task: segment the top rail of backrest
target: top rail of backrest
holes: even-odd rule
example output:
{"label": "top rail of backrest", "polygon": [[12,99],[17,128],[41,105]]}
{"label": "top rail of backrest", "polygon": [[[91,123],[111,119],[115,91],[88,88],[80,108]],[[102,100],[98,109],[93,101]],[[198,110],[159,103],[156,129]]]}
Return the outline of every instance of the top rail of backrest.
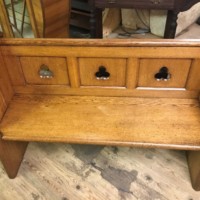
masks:
{"label": "top rail of backrest", "polygon": [[0,46],[19,46],[23,45],[30,46],[86,46],[97,47],[99,46],[106,47],[155,47],[200,47],[200,39],[19,39],[11,38],[13,39],[8,38],[10,39],[0,39]]}

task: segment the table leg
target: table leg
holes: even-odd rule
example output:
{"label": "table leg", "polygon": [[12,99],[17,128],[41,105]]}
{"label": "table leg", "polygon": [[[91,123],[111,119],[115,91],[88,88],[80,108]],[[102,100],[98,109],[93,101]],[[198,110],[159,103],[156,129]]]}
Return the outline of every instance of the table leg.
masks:
{"label": "table leg", "polygon": [[28,142],[22,142],[8,141],[2,140],[2,138],[0,135],[0,159],[10,179],[11,178],[15,178],[17,174],[25,152],[28,144]]}
{"label": "table leg", "polygon": [[178,13],[177,11],[173,11],[169,10],[168,12],[167,19],[166,23],[165,30],[164,38],[175,38],[176,31],[177,25]]}
{"label": "table leg", "polygon": [[90,12],[91,12],[90,17],[90,29],[91,37],[94,38],[102,38],[102,31],[103,33],[102,28],[102,10],[100,10],[102,9],[92,8]]}
{"label": "table leg", "polygon": [[188,151],[187,153],[188,165],[190,173],[192,184],[193,188],[198,191],[200,191],[200,151]]}

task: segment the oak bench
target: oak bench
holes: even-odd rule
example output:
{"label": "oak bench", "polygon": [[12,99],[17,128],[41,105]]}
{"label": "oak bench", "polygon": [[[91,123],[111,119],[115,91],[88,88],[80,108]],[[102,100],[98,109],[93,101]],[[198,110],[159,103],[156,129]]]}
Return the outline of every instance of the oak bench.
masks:
{"label": "oak bench", "polygon": [[200,191],[200,109],[199,105],[200,87],[200,40],[126,40],[54,39],[0,39],[0,46],[0,158],[10,179],[16,176],[29,141],[56,142],[108,145],[124,145],[147,148],[161,148],[187,150],[188,162],[193,188]]}

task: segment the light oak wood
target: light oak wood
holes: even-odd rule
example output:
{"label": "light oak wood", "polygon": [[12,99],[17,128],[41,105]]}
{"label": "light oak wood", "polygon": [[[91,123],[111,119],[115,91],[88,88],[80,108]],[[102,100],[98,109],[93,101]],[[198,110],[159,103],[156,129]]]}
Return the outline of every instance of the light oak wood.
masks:
{"label": "light oak wood", "polygon": [[[1,131],[0,133],[0,159],[7,173],[10,178],[15,178],[17,174],[19,168],[28,143],[26,142],[17,142],[3,141]],[[2,119],[13,96],[14,92],[11,83],[8,73],[7,69],[6,69],[3,57],[1,54],[1,47],[0,50],[0,123]]]}
{"label": "light oak wood", "polygon": [[1,47],[0,50],[0,122],[3,115],[6,110],[7,106],[10,102],[12,98],[14,93],[13,88],[10,81],[7,69],[6,69],[2,54],[1,53]]}
{"label": "light oak wood", "polygon": [[119,27],[121,20],[121,12],[119,8],[113,8],[103,11],[106,12],[103,17],[102,23],[103,29],[103,37],[107,37],[109,34],[113,32],[113,30],[114,30]]}
{"label": "light oak wood", "polygon": [[[194,42],[184,44],[188,44],[193,48],[187,48],[180,42],[174,41],[174,47],[169,43],[164,43],[164,47],[160,47],[160,41],[158,40],[156,47],[152,47],[156,43],[152,40],[145,42],[141,42],[140,48],[138,41],[132,42],[132,47],[130,52],[130,47],[121,47],[125,45],[129,46],[125,40],[119,44],[117,40],[105,40],[109,42],[98,40],[71,40],[63,41],[67,46],[63,47],[62,43],[60,43],[58,39],[57,45],[53,45],[53,40],[49,40],[42,44],[42,40],[35,40],[37,45],[27,46],[19,46],[16,39],[16,45],[9,46],[9,41],[3,40],[5,46],[2,46],[4,58],[9,58],[9,56],[24,57],[39,57],[43,56],[53,60],[56,57],[65,57],[69,65],[70,80],[71,88],[77,88],[81,86],[81,90],[68,90],[68,87],[46,87],[30,85],[22,86],[15,86],[15,91],[18,93],[40,93],[44,92],[46,94],[69,94],[73,95],[77,94],[86,95],[84,94],[91,95],[90,91],[82,86],[97,86],[101,87],[106,86],[108,81],[96,81],[94,75],[95,71],[86,72],[85,70],[80,70],[80,66],[79,60],[88,60],[89,64],[90,66],[93,59],[95,65],[98,67],[102,60],[115,60],[119,59],[126,60],[126,70],[122,73],[117,70],[114,73],[118,74],[122,77],[125,72],[125,81],[120,78],[117,79],[120,83],[115,84],[111,82],[110,86],[115,86],[115,90],[104,90],[96,88],[96,90],[92,89],[91,93],[96,95],[121,96],[132,96],[163,97],[192,98],[196,98],[198,94],[198,91],[167,91],[148,91],[147,89],[142,91],[138,89],[133,91],[124,91],[116,86],[124,86],[129,89],[134,89],[138,84],[138,76],[137,76],[140,58],[156,58],[162,61],[168,59],[174,60],[178,58],[182,58],[173,62],[180,66],[183,73],[177,73],[177,69],[175,73],[183,86],[184,80],[186,83],[187,75],[186,73],[189,69],[189,60],[195,59],[199,57],[198,42],[194,48]],[[89,83],[81,83],[82,75],[88,80],[88,77],[93,78]],[[25,40],[23,44],[31,44],[30,40]],[[186,67],[182,66],[182,60],[187,66]],[[30,74],[29,69],[24,72]],[[40,84],[37,80],[35,84]],[[107,48],[108,44],[112,47]],[[15,75],[14,71],[11,77]],[[33,78],[31,74],[29,79]],[[87,76],[89,72],[91,76]],[[94,84],[90,82],[97,82]],[[85,67],[85,64],[81,68]],[[183,67],[186,70],[182,70]],[[34,73],[36,74],[37,69]],[[148,85],[150,88],[151,84]],[[79,47],[80,45],[84,46]]]}
{"label": "light oak wood", "polygon": [[200,191],[200,151],[188,151],[187,154],[188,159],[188,163],[191,179],[193,188],[198,191]]}
{"label": "light oak wood", "polygon": [[[20,60],[22,68],[27,84],[32,84],[47,85],[51,84],[58,85],[69,85],[68,71],[67,68],[67,62],[65,58],[61,58],[57,57],[56,58],[50,57],[20,57]],[[54,74],[53,78],[40,78],[39,73],[39,71],[42,65],[44,65],[48,67],[53,73]]]}
{"label": "light oak wood", "polygon": [[1,53],[0,51],[0,90],[2,93],[4,97],[6,103],[8,104],[10,101],[13,95],[13,90],[10,80],[7,69],[6,70],[5,64],[3,60],[3,56],[2,58]]}
{"label": "light oak wood", "polygon": [[127,60],[127,65],[126,80],[126,88],[128,89],[132,89],[136,88],[138,80],[138,76],[139,64],[139,59],[135,58],[130,58],[128,59]]}
{"label": "light oak wood", "polygon": [[[78,59],[79,63],[79,68],[80,74],[81,86],[102,86],[100,87],[107,86],[112,86],[125,87],[126,83],[126,67],[127,63],[126,59],[110,58],[80,58]],[[110,73],[110,76],[108,80],[97,80],[95,74],[95,73],[99,71],[99,67],[101,67],[102,66],[106,68],[106,72]],[[133,68],[136,66],[132,66]]]}
{"label": "light oak wood", "polygon": [[189,76],[187,84],[187,89],[192,90],[200,90],[200,66],[199,68],[200,64],[200,59],[197,59],[193,61]]}
{"label": "light oak wood", "polygon": [[68,67],[70,82],[71,87],[74,88],[79,88],[80,86],[80,81],[79,72],[78,61],[76,57],[68,57],[67,59]]}
{"label": "light oak wood", "polygon": [[4,0],[0,1],[0,11],[1,9],[0,16],[0,23],[3,30],[3,37],[9,38],[13,38],[14,36],[14,35],[10,22],[7,11],[5,7],[4,1],[2,1]]}
{"label": "light oak wood", "polygon": [[[148,88],[127,89],[123,87],[87,87],[73,88],[68,86],[62,85],[28,85],[24,86],[15,86],[14,89],[16,93],[25,94],[45,94],[70,95],[75,96],[73,95],[92,96],[103,96],[130,97],[139,97],[164,98],[185,98],[194,99],[198,98],[199,94],[199,91],[191,91],[182,89],[180,90],[170,89],[152,90],[152,88]],[[134,81],[134,76],[133,79]]]}
{"label": "light oak wood", "polygon": [[[115,46],[122,47],[174,47],[182,47],[182,50],[186,50],[184,47],[199,47],[200,45],[200,40],[198,39],[145,39],[141,40],[135,39],[104,39],[60,39],[41,39],[34,39],[36,40],[25,38],[27,39],[7,39],[5,38],[0,40],[0,43],[3,47],[3,45],[8,46],[39,46],[76,46],[78,45],[82,47],[89,46],[100,47],[104,46],[105,47],[117,47]],[[183,57],[185,52],[183,52],[182,51]],[[192,49],[187,49],[190,51],[192,51]],[[175,52],[179,54],[180,52]],[[173,49],[176,50],[176,48]],[[158,55],[153,55],[156,56]]]}
{"label": "light oak wood", "polygon": [[13,86],[27,85],[26,84],[24,76],[21,65],[20,60],[20,58],[15,56],[5,56],[4,58],[4,62],[8,71],[9,75],[10,78]]}
{"label": "light oak wood", "polygon": [[[150,147],[189,150],[200,150],[200,134],[199,83],[198,73],[199,69],[198,61],[200,57],[199,51],[200,41],[164,41],[160,40],[156,41],[151,40],[147,41],[103,40],[36,40],[0,40],[2,54],[1,65],[3,75],[0,81],[6,82],[0,86],[0,113],[3,118],[0,124],[0,129],[2,133],[1,147],[8,141],[33,141],[79,143],[113,145],[124,145],[149,148]],[[148,78],[148,74],[158,70],[160,65],[170,65],[170,72],[173,76],[169,85],[165,88],[152,82],[152,74]],[[110,79],[110,84],[97,84],[94,79],[94,75],[99,66],[104,64],[115,80]],[[38,71],[41,64],[47,64],[55,73],[57,79],[53,82],[42,82],[38,77]],[[195,159],[190,160],[192,180],[195,189],[199,188],[199,169],[195,170],[197,165]],[[178,91],[167,87],[181,87]],[[64,73],[58,72],[60,68],[64,69]],[[26,79],[25,85],[19,80]],[[11,63],[16,64],[12,71]],[[2,154],[3,160],[6,155]],[[12,61],[8,60],[12,56]],[[13,98],[13,88],[15,94]],[[16,82],[14,79],[16,73]]]}
{"label": "light oak wood", "polygon": [[32,30],[36,38],[40,38],[44,37],[44,25],[45,27],[44,20],[44,15],[41,2],[40,0],[30,1],[32,0],[26,0],[27,8],[30,18]]}
{"label": "light oak wood", "polygon": [[160,99],[107,97],[78,97],[45,95],[20,95],[14,97],[3,119],[0,127],[3,134],[3,139],[7,140],[38,141],[53,141],[73,143],[105,144],[110,145],[127,145],[153,147],[173,148],[182,149],[200,149],[200,112],[198,100],[180,99]]}
{"label": "light oak wood", "polygon": [[[194,190],[199,191],[200,191],[200,151],[187,151],[187,158],[189,170],[191,179],[192,185],[194,189]],[[199,96],[199,103],[200,101],[200,94]]]}
{"label": "light oak wood", "polygon": [[28,10],[31,21],[31,23],[35,37],[56,38],[65,38],[69,37],[69,31],[70,11],[71,6],[70,4],[70,0],[62,0],[58,1],[54,0],[36,0],[32,1],[30,0],[26,0]]}
{"label": "light oak wood", "polygon": [[[141,59],[140,61],[140,65],[138,86],[141,87],[164,87],[181,88],[185,88],[187,80],[188,74],[191,64],[191,60],[187,59]],[[159,70],[163,67],[167,67],[171,76],[170,80],[166,81],[158,81],[154,78],[155,74],[159,72]]]}
{"label": "light oak wood", "polygon": [[154,58],[161,59],[159,58],[165,59],[163,58],[170,59],[183,59],[200,58],[199,50],[198,46],[190,48],[186,47],[176,47],[176,45],[169,47],[159,47],[159,45],[154,47],[150,46],[139,47],[137,43],[132,43],[132,48],[128,47],[122,47],[118,46],[117,40],[115,43],[115,48],[113,43],[109,48],[106,44],[104,46],[97,41],[95,46],[95,42],[87,45],[78,40],[73,40],[73,44],[70,44],[65,46],[61,45],[62,46],[56,45],[48,45],[48,42],[44,41],[43,45],[33,45],[29,46],[25,45],[26,43],[26,39],[24,45],[10,45],[12,46],[7,45],[3,46],[2,44],[3,55],[26,56],[54,56],[62,57],[66,56],[71,57],[81,57],[88,58],[92,57],[97,58],[127,58],[134,57],[141,58]]}
{"label": "light oak wood", "polygon": [[0,158],[3,165],[10,179],[11,178],[15,178],[17,174],[21,163],[25,152],[28,144],[28,142],[22,142],[6,141],[2,140],[2,137],[0,133]]}
{"label": "light oak wood", "polygon": [[6,110],[7,106],[5,100],[1,91],[0,92],[0,118],[1,120]]}

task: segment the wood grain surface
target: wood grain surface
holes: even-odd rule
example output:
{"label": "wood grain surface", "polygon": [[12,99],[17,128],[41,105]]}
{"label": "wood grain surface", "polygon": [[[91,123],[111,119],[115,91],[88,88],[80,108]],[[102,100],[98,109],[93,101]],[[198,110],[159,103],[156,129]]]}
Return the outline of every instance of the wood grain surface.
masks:
{"label": "wood grain surface", "polygon": [[191,179],[193,188],[196,190],[200,191],[200,151],[188,151],[187,154],[188,161],[188,165],[190,172]]}
{"label": "wood grain surface", "polygon": [[146,46],[151,47],[151,46],[168,47],[196,47],[200,46],[200,40],[198,39],[149,39],[144,39],[140,40],[132,38],[130,39],[78,39],[69,39],[71,38],[65,39],[61,38],[63,39],[55,38],[57,39],[48,38],[48,40],[43,38],[44,39],[32,39],[28,38],[20,39],[8,39],[4,38],[0,40],[0,44],[8,46],[12,45],[17,46],[21,45],[32,46],[45,46],[49,45],[54,46],[77,46],[78,43],[81,47],[86,46],[104,46],[108,47],[115,46],[119,46],[123,47],[138,46],[142,47]]}
{"label": "wood grain surface", "polygon": [[[185,88],[187,80],[189,69],[190,71],[191,61],[193,60],[185,59],[141,59],[140,62],[140,68],[138,77],[139,81],[138,82],[138,86],[145,87],[164,87]],[[168,71],[171,76],[170,80],[166,81],[156,81],[154,76],[157,74],[162,67],[167,67]]]}
{"label": "wood grain surface", "polygon": [[[1,64],[0,85],[0,116],[4,116],[0,124],[2,139],[0,145],[0,156],[6,169],[11,177],[15,176],[25,150],[25,146],[20,147],[21,141],[34,141],[94,144],[115,145],[122,145],[147,148],[151,147],[190,150],[200,150],[200,133],[199,84],[198,74],[199,70],[198,61],[200,57],[199,51],[200,41],[159,41],[148,40],[143,42],[131,41],[129,45],[126,41],[106,40],[47,40],[34,40],[35,42],[28,40],[0,40],[2,56],[0,60]],[[179,77],[177,87],[185,87],[180,90],[163,90],[137,88],[138,78],[141,72],[140,63],[142,59],[150,60],[154,59],[153,65],[167,59],[167,64],[175,63],[174,73]],[[108,181],[119,190],[121,199],[127,198],[122,191],[136,199],[140,197],[130,190],[130,186],[136,179],[138,172],[134,170],[119,169],[110,164],[105,171],[100,170],[107,165],[99,165],[95,162],[90,164],[101,173],[102,177]],[[34,74],[38,73],[37,65],[47,60],[49,65],[57,63],[59,58],[63,59],[63,66],[72,65],[68,67],[69,86],[65,85],[61,86],[57,85],[48,86],[40,84]],[[116,88],[107,88],[102,85],[97,88],[86,88],[90,85],[97,86],[92,79],[88,78],[86,65],[92,64],[92,69],[102,61],[103,66],[109,64],[108,70],[115,75],[116,80],[112,81],[110,86],[116,85]],[[195,189],[199,189],[199,165],[194,158],[199,158],[199,152],[197,157],[190,153],[189,163],[193,185]],[[98,198],[98,194],[94,193],[86,187],[86,199],[90,198],[91,193],[94,198]],[[81,160],[82,147],[73,147]],[[167,199],[172,197],[161,197],[158,193],[153,193],[154,199]],[[118,64],[124,67],[115,74],[114,68]],[[17,156],[17,164],[12,165],[12,154]],[[11,61],[5,61],[12,57],[12,64],[18,63],[12,72]],[[124,176],[129,178],[121,186]],[[81,186],[76,183],[76,190],[80,190]],[[113,174],[117,177],[117,182],[112,179]],[[56,179],[49,172],[49,178]],[[16,81],[12,80],[17,72]],[[123,89],[118,87],[123,85],[127,86]],[[34,193],[33,198],[40,198]],[[149,195],[141,196],[144,200]],[[174,183],[178,184],[173,175]],[[144,70],[149,70],[146,64]],[[152,87],[149,83],[145,87]],[[57,73],[58,66],[54,69]],[[6,67],[11,67],[7,72]],[[158,171],[162,174],[159,166]],[[27,81],[24,85],[23,79]],[[12,88],[11,81],[15,87]],[[34,67],[29,68],[33,63]],[[24,77],[19,73],[23,72]],[[56,80],[63,80],[58,77]],[[15,93],[13,98],[13,88]],[[152,179],[147,176],[147,180]],[[21,66],[18,65],[21,60]],[[95,185],[96,181],[91,183]]]}
{"label": "wood grain surface", "polygon": [[25,85],[26,84],[23,73],[20,61],[20,58],[15,56],[7,56],[5,57],[4,58],[4,62],[8,71],[9,75],[11,81],[13,86]]}
{"label": "wood grain surface", "polygon": [[156,147],[184,149],[200,149],[200,112],[198,100],[192,99],[133,98],[107,97],[76,97],[59,95],[16,95],[13,99],[4,117],[0,127],[3,134],[3,139],[33,141],[61,141],[71,143],[110,144],[131,145],[149,147],[149,146]]}
{"label": "wood grain surface", "polygon": [[7,176],[0,163],[0,194],[1,200],[11,200],[9,199],[25,200],[29,199],[34,200],[44,199],[45,200],[78,200],[82,199],[105,200],[139,200],[199,200],[200,193],[193,190],[190,183],[190,178],[184,151],[165,150],[157,149],[144,149],[115,146],[111,147],[83,145],[75,145],[50,143],[30,143],[19,171],[17,178],[10,180]]}
{"label": "wood grain surface", "polygon": [[187,89],[192,90],[200,90],[200,66],[199,68],[200,64],[200,59],[195,59],[197,60],[194,60],[192,65],[188,80],[187,87]]}
{"label": "wood grain surface", "polygon": [[[157,97],[197,98],[199,91],[198,86],[199,80],[195,72],[200,69],[197,65],[193,64],[193,61],[200,58],[198,43],[194,46],[194,41],[182,41],[182,43],[176,40],[170,44],[164,42],[162,48],[160,41],[146,40],[146,42],[140,42],[133,40],[128,45],[126,41],[106,40],[62,40],[66,46],[61,45],[60,40],[51,40],[45,41],[36,39],[35,44],[30,46],[30,40],[25,40],[22,46],[18,39],[15,43],[4,41],[2,48],[3,55],[5,60],[8,65],[10,76],[15,86],[16,93],[51,94],[84,95],[122,96]],[[43,60],[45,58],[53,62],[61,57],[66,59],[66,63],[68,67],[69,80],[71,85],[68,87],[57,86],[53,85],[48,87],[49,81],[45,80],[40,80],[34,66],[29,68],[36,61],[25,63],[23,61],[26,57],[32,59],[34,58]],[[172,78],[169,82],[164,84],[158,83],[154,80],[155,63],[157,68],[164,61],[170,65],[170,69],[172,74]],[[110,70],[112,75],[110,79],[106,81],[97,81],[94,75],[96,71],[101,64],[106,66]],[[18,57],[22,57],[21,60],[22,68],[24,72],[27,84],[18,85],[19,81],[19,73],[17,73],[16,81],[13,81],[17,67],[18,72],[21,70],[18,61]],[[143,67],[143,60],[149,61],[152,60],[157,61],[150,67]],[[150,86],[165,88],[171,87],[170,91],[161,90],[159,91],[154,89],[148,90]],[[11,61],[16,62],[13,72],[8,61],[11,57],[17,57]],[[182,91],[173,91],[173,87],[181,87]],[[63,80],[62,74],[55,80]],[[49,83],[60,84],[52,79]],[[136,86],[145,86],[142,91]],[[192,75],[188,77],[188,71],[191,71]],[[106,86],[109,86],[111,90],[107,90]],[[145,76],[149,80],[143,80]],[[91,89],[92,85],[97,88]],[[184,44],[189,47],[182,46]],[[8,45],[13,44],[12,47]],[[190,61],[192,64],[190,68]],[[190,90],[183,90],[185,88]]]}
{"label": "wood grain surface", "polygon": [[7,12],[7,10],[6,10],[4,1],[0,1],[0,11],[1,9],[0,16],[0,23],[2,27],[3,31],[3,36],[7,38],[13,38],[14,36],[14,34],[12,28],[10,24],[10,22]]}
{"label": "wood grain surface", "polygon": [[[126,85],[126,71],[127,61],[126,59],[110,58],[79,58],[78,60],[79,64],[80,78],[81,86],[102,86],[100,87],[106,86],[125,87]],[[109,79],[107,80],[97,80],[95,74],[95,73],[99,71],[99,67],[100,67],[103,66],[110,75]],[[136,66],[132,66],[133,68]]]}
{"label": "wood grain surface", "polygon": [[26,150],[28,143],[29,142],[24,142],[6,141],[2,140],[2,135],[0,132],[0,159],[10,179],[11,178],[15,178],[18,172],[20,166],[23,159],[24,154]]}
{"label": "wood grain surface", "polygon": [[11,83],[8,73],[7,69],[6,69],[3,57],[1,53],[1,47],[0,50],[0,122],[6,110],[8,105],[10,102],[12,98],[14,93]]}
{"label": "wood grain surface", "polygon": [[[20,60],[21,65],[24,75],[27,84],[31,85],[69,85],[68,71],[67,66],[67,61],[65,58],[59,57],[54,58],[52,57],[21,57]],[[40,78],[39,73],[40,67],[42,66],[45,65],[53,73],[53,77],[51,78],[44,79]]]}
{"label": "wood grain surface", "polygon": [[69,29],[70,13],[70,9],[71,5],[69,0],[62,0],[58,1],[52,0],[33,0],[35,1],[26,0],[29,15],[33,31],[35,37],[40,38],[44,37],[45,38],[65,38],[69,37]]}

